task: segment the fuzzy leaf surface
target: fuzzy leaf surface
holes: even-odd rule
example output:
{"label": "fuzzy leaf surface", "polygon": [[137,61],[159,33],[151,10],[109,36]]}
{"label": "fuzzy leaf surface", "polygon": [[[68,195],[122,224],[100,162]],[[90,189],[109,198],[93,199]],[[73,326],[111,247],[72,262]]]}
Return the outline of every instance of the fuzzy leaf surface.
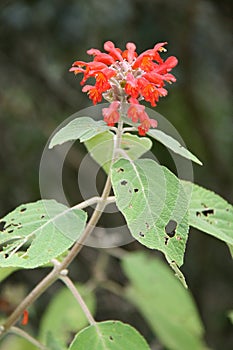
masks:
{"label": "fuzzy leaf surface", "polygon": [[[95,159],[97,163],[101,165],[108,174],[110,167],[113,153],[114,135],[112,132],[105,132],[100,134],[99,134],[89,140],[85,141],[85,145],[93,159]],[[135,135],[132,135],[128,133],[124,133],[122,137],[120,148],[133,160],[139,158],[146,152],[151,149],[152,144],[151,139],[144,137],[139,137]]]}
{"label": "fuzzy leaf surface", "polygon": [[2,231],[0,231],[0,243],[2,250],[0,253],[0,267],[15,267],[34,268],[48,263],[51,259],[55,258],[65,252],[79,238],[83,231],[86,223],[87,215],[85,211],[70,208],[53,200],[40,200],[36,202],[21,205],[1,219],[0,222],[4,224]]}
{"label": "fuzzy leaf surface", "polygon": [[81,143],[93,137],[98,134],[103,132],[109,129],[105,122],[103,121],[96,121],[89,117],[80,117],[73,120],[65,126],[58,131],[52,138],[49,145],[49,148],[52,148],[57,145],[60,145],[68,141],[78,140],[79,139]]}
{"label": "fuzzy leaf surface", "polygon": [[116,204],[118,208],[124,216],[128,225],[130,231],[134,238],[147,247],[153,249],[157,249],[163,252],[169,262],[174,261],[178,266],[182,265],[188,233],[188,202],[186,194],[180,181],[177,177],[166,168],[162,166],[150,159],[140,159],[133,162],[125,159],[120,159],[112,166],[111,175],[113,188],[116,198]]}

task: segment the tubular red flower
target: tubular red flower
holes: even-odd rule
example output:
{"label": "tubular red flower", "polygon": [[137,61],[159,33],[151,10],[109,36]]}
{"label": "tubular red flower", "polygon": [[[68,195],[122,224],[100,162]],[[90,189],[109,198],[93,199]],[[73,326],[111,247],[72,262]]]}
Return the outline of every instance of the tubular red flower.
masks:
{"label": "tubular red flower", "polygon": [[111,56],[116,60],[123,61],[123,58],[121,54],[123,52],[120,49],[115,47],[114,43],[110,42],[112,41],[107,41],[106,43],[105,41],[104,48],[105,50],[110,53]]}
{"label": "tubular red flower", "polygon": [[143,119],[143,115],[146,114],[145,111],[145,106],[139,104],[132,103],[132,99],[129,107],[127,111],[127,114],[130,119],[134,122],[137,123],[138,121]]}
{"label": "tubular red flower", "polygon": [[138,129],[139,135],[143,136],[147,133],[151,126],[152,127],[157,127],[157,121],[153,119],[145,118],[147,119],[144,119],[138,127]]}
{"label": "tubular red flower", "polygon": [[177,58],[173,56],[168,57],[164,62],[160,55],[165,49],[166,42],[158,43],[151,49],[149,49],[138,55],[136,51],[136,45],[130,41],[126,45],[126,50],[123,51],[116,47],[113,42],[108,41],[104,43],[105,52],[92,48],[86,52],[93,57],[93,62],[75,61],[70,69],[70,71],[76,74],[83,73],[83,78],[80,84],[83,86],[90,77],[96,79],[94,85],[85,85],[81,91],[87,92],[94,104],[101,102],[103,96],[110,104],[109,108],[103,108],[103,113],[104,119],[108,125],[113,125],[119,121],[120,117],[120,105],[123,103],[129,104],[127,111],[127,115],[134,123],[139,122],[138,130],[140,135],[144,135],[148,131],[150,127],[156,127],[158,123],[154,120],[149,118],[143,105],[140,105],[139,101],[144,100],[148,102],[153,106],[156,106],[159,98],[168,95],[164,84],[175,82],[176,78],[169,72],[178,64]]}
{"label": "tubular red flower", "polygon": [[133,74],[129,73],[128,75],[127,73],[125,89],[126,94],[130,95],[131,97],[136,98],[139,96],[139,90],[137,84],[138,80],[135,78],[134,78]]}
{"label": "tubular red flower", "polygon": [[114,126],[114,124],[118,122],[120,118],[120,115],[118,110],[120,103],[119,101],[115,101],[111,103],[109,108],[103,108],[102,112],[104,117],[104,121],[109,125],[107,126]]}
{"label": "tubular red flower", "polygon": [[87,85],[83,87],[82,91],[84,92],[88,92],[89,97],[93,102],[94,105],[100,102],[101,102],[102,99],[102,95],[95,86],[94,86]]}
{"label": "tubular red flower", "polygon": [[132,63],[134,59],[138,56],[135,50],[136,50],[136,45],[134,43],[130,43],[130,42],[126,44],[126,46],[127,50],[126,50],[122,53],[122,57],[128,61],[130,63]]}

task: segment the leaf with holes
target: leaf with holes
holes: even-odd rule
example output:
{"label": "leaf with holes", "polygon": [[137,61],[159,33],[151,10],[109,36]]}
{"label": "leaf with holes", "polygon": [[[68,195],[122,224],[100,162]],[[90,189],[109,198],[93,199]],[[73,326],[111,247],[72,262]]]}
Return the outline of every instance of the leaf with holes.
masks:
{"label": "leaf with holes", "polygon": [[157,249],[163,252],[169,262],[174,261],[178,266],[182,265],[186,242],[188,235],[188,201],[180,180],[166,168],[149,159],[140,159],[133,162],[125,159],[121,159],[114,163],[111,173],[113,187],[116,198],[116,203],[119,210],[123,213],[131,233],[135,239],[147,247]]}
{"label": "leaf with holes", "polygon": [[0,233],[0,244],[2,248],[0,254],[0,266],[5,267],[9,266],[14,267],[34,268],[48,263],[51,259],[55,258],[67,250],[79,238],[83,231],[86,223],[87,215],[84,211],[68,207],[53,200],[41,200],[36,202],[21,205],[13,211],[0,220],[4,225],[3,229]]}
{"label": "leaf with holes", "polygon": [[[169,135],[158,129],[150,129],[147,133],[147,135],[151,136],[153,138],[157,141],[161,143],[166,147],[173,151],[175,153],[198,164],[202,166],[202,162],[193,154],[187,149],[179,143],[179,142]],[[134,123],[128,118],[123,118],[123,119],[125,123],[133,126],[137,125],[139,125]]]}
{"label": "leaf with holes", "polygon": [[202,350],[206,349],[203,339],[203,326],[192,297],[189,291],[183,287],[170,270],[163,262],[153,257],[141,252],[126,254],[122,261],[123,269],[129,281],[129,285],[125,292],[126,296],[139,310],[145,318],[156,335],[161,342],[167,349],[174,350],[189,349]]}
{"label": "leaf with holes", "polygon": [[199,186],[186,181],[182,181],[186,190],[191,193],[191,197],[189,211],[189,224],[194,227],[215,237],[221,240],[230,245],[233,245],[233,206],[226,201],[218,195],[211,191]]}
{"label": "leaf with holes", "polygon": [[[86,141],[85,144],[93,159],[94,158],[104,169],[108,174],[111,163],[113,150],[114,138],[114,134],[111,132],[104,132]],[[152,143],[150,139],[145,137],[140,137],[127,133],[123,134],[120,147],[130,158],[134,160],[141,157],[144,153],[151,149]]]}
{"label": "leaf with holes", "polygon": [[[69,342],[71,335],[80,330],[88,325],[88,321],[82,309],[75,299],[73,295],[67,287],[63,287],[56,294],[52,299],[45,312],[43,315],[40,326],[39,338],[42,343],[46,343],[46,339],[49,337],[55,338],[58,344],[63,347]],[[95,299],[94,294],[87,286],[78,284],[76,286],[79,292],[82,296],[90,311],[93,314],[95,310]]]}
{"label": "leaf with holes", "polygon": [[111,350],[150,350],[150,349],[144,338],[142,336],[136,329],[129,325],[123,323],[119,321],[107,321],[103,322],[97,323],[86,328],[77,334],[75,338],[71,344],[68,350],[88,350],[86,349]]}
{"label": "leaf with holes", "polygon": [[76,140],[79,139],[81,143],[82,142],[83,142],[109,129],[105,122],[101,120],[102,121],[96,121],[89,117],[80,117],[73,120],[57,132],[52,138],[49,145],[49,148],[52,148],[57,145],[60,145],[68,141]]}

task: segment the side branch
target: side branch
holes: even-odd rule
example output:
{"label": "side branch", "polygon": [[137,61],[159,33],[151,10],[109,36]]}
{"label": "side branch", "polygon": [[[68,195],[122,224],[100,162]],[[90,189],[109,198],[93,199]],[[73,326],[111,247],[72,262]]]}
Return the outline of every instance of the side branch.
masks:
{"label": "side branch", "polygon": [[[7,319],[4,324],[0,326],[0,336],[5,334],[17,321],[23,312],[36,300],[60,277],[62,270],[66,270],[69,265],[75,258],[83,247],[84,243],[95,227],[98,221],[101,216],[104,209],[107,204],[115,202],[115,197],[109,196],[111,189],[111,182],[110,175],[108,175],[101,197],[94,197],[75,206],[76,209],[80,209],[92,205],[96,203],[96,207],[82,235],[79,240],[73,246],[66,257],[64,259],[59,265],[55,264],[53,269],[26,297],[18,306]],[[123,130],[123,122],[119,121],[116,137],[114,144],[113,154],[112,159],[112,163],[117,159],[118,151],[120,147]]]}
{"label": "side branch", "polygon": [[69,277],[61,275],[60,278],[60,279],[67,287],[71,292],[79,304],[87,318],[90,325],[94,325],[96,323],[91,313],[82,297]]}

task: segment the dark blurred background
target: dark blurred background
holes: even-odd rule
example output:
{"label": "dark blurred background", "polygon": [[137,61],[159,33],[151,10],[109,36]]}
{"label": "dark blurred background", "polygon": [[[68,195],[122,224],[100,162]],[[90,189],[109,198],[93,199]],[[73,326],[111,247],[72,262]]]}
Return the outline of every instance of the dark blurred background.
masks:
{"label": "dark blurred background", "polygon": [[[178,82],[168,87],[169,96],[161,100],[156,110],[170,120],[182,136],[188,148],[203,161],[204,167],[194,165],[195,182],[217,192],[231,202],[233,182],[232,154],[233,146],[233,135],[231,95],[232,73],[232,2],[228,0],[118,0],[112,1],[78,0],[74,1],[56,0],[4,1],[0,3],[0,163],[0,217],[21,203],[36,200],[40,197],[38,174],[39,165],[42,152],[49,136],[60,123],[76,111],[91,105],[90,99],[80,91],[79,79],[67,71],[75,59],[89,60],[86,50],[92,47],[102,49],[104,41],[111,40],[122,49],[129,40],[136,43],[138,52],[153,47],[156,42],[168,41],[168,54],[178,56],[179,64],[174,71]],[[233,339],[230,323],[226,315],[228,310],[233,307],[233,290],[232,265],[229,252],[225,245],[211,237],[192,230],[188,243],[184,271],[205,325],[207,342],[214,349],[232,349]],[[67,166],[66,177],[67,183],[73,183],[68,180],[76,177],[78,165],[86,150],[81,146],[72,157]],[[85,248],[80,256],[83,266],[77,279],[86,280],[82,273],[90,273],[85,264],[95,264],[96,254],[95,249]],[[23,279],[30,289],[40,275],[40,271],[35,273],[17,272],[11,282],[16,284]],[[110,316],[105,306],[100,304],[98,318],[114,317],[114,309]],[[116,280],[123,283],[119,267],[115,261]],[[157,156],[163,155],[163,148],[159,146],[154,148]],[[127,249],[141,249],[135,244],[130,244]],[[105,176],[100,175],[100,184]],[[71,200],[80,200],[79,195]],[[115,317],[121,318],[118,311]]]}

